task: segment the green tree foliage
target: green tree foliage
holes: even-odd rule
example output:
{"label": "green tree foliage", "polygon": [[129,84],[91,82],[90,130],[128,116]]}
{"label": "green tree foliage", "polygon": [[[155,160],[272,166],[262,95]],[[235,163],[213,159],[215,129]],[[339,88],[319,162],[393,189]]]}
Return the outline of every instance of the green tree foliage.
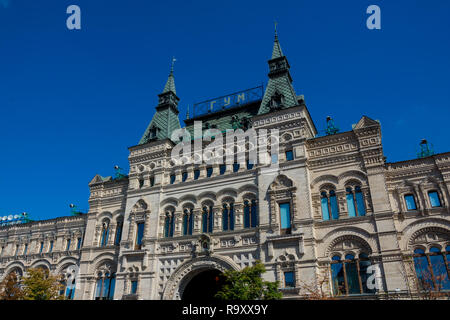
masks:
{"label": "green tree foliage", "polygon": [[20,286],[17,275],[15,272],[11,272],[13,273],[8,274],[0,284],[0,300],[18,300],[22,299],[23,295],[23,292]]}
{"label": "green tree foliage", "polygon": [[276,300],[282,298],[282,294],[278,289],[278,281],[275,282],[263,281],[261,275],[266,271],[264,265],[259,261],[257,261],[256,265],[247,267],[240,271],[228,270],[224,273],[225,283],[221,290],[215,295],[216,298],[224,300]]}
{"label": "green tree foliage", "polygon": [[31,268],[27,270],[27,275],[23,277],[23,300],[60,300],[64,299],[64,296],[60,295],[60,292],[63,288],[59,277],[50,275],[48,269],[36,268]]}

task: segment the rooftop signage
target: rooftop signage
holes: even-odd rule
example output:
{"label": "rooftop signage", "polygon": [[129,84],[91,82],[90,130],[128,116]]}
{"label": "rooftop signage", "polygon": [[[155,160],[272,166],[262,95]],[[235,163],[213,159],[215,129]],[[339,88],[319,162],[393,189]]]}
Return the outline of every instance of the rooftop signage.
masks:
{"label": "rooftop signage", "polygon": [[233,108],[248,104],[253,102],[262,100],[264,94],[263,85],[257,87],[238,92],[228,95],[209,100],[203,102],[197,103],[193,105],[193,118],[199,117],[205,115],[214,113]]}

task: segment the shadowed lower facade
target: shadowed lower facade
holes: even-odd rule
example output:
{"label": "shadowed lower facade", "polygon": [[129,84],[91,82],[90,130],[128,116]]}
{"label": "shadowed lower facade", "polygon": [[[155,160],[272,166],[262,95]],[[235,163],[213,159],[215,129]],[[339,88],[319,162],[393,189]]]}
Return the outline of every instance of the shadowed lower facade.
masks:
{"label": "shadowed lower facade", "polygon": [[[329,296],[360,299],[384,299],[390,297],[418,298],[421,292],[429,290],[450,290],[450,193],[450,152],[387,164],[383,151],[380,123],[364,115],[350,131],[319,136],[302,95],[295,94],[287,60],[276,35],[269,65],[268,83],[260,99],[251,99],[243,93],[236,95],[237,103],[230,108],[229,97],[222,97],[222,108],[216,108],[218,101],[209,101],[205,110],[193,114],[180,124],[173,68],[156,107],[154,115],[138,144],[129,148],[129,174],[115,177],[95,176],[90,183],[89,213],[81,215],[0,227],[0,278],[14,271],[22,276],[29,267],[42,267],[66,277],[66,295],[74,299],[194,299],[201,293],[212,295],[220,285],[219,275],[227,269],[239,270],[260,260],[266,267],[265,280],[278,281],[286,299],[304,298],[311,294],[309,289],[322,290]],[[193,137],[195,121],[202,121],[202,130],[217,130],[222,133],[231,129],[279,130],[278,166],[245,163],[237,164],[182,164],[172,160],[171,153],[176,144],[170,139],[173,131],[184,127]]]}

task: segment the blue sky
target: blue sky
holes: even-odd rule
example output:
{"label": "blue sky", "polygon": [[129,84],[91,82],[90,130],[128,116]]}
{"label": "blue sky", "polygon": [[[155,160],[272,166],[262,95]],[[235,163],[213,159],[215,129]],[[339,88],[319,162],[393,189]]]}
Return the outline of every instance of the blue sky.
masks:
{"label": "blue sky", "polygon": [[[324,129],[326,116],[331,115],[342,131],[346,131],[364,115],[381,121],[384,151],[388,161],[399,161],[416,157],[420,139],[426,138],[433,143],[436,152],[450,151],[448,122],[450,117],[450,40],[450,2],[441,0],[345,1],[160,1],[48,0],[44,1],[0,0],[0,168],[0,215],[28,212],[34,220],[70,215],[69,203],[74,203],[87,211],[89,194],[88,183],[98,173],[105,176],[114,174],[113,166],[117,164],[127,169],[128,147],[136,145],[152,117],[158,94],[162,91],[169,72],[171,56],[176,56],[175,78],[180,104],[180,115],[183,120],[187,105],[266,83],[273,40],[273,21],[277,20],[280,40],[284,54],[289,58],[296,94],[304,94],[308,108],[319,131]],[[66,27],[66,8],[73,4],[79,5],[82,13],[82,30],[70,32]],[[366,9],[371,3],[381,7],[382,30],[368,30]]]}

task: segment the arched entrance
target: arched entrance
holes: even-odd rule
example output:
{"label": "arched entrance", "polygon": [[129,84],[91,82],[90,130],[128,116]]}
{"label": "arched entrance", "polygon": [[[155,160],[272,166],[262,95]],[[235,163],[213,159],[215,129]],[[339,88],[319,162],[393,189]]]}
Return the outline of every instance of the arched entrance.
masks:
{"label": "arched entrance", "polygon": [[187,284],[182,294],[181,299],[187,301],[207,301],[216,300],[214,296],[222,287],[224,283],[224,279],[221,271],[214,269],[210,269],[201,272],[194,276]]}

